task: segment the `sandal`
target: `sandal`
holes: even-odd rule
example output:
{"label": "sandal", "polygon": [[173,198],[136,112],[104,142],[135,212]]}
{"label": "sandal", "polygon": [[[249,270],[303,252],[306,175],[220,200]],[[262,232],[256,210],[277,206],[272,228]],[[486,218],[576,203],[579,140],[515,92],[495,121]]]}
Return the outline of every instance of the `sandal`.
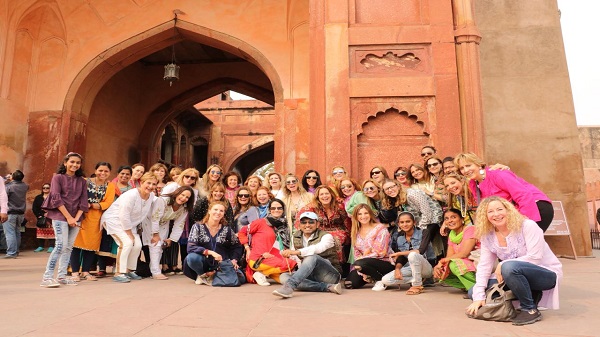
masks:
{"label": "sandal", "polygon": [[97,281],[97,278],[90,274],[85,274],[87,275],[83,275],[83,279],[87,281]]}
{"label": "sandal", "polygon": [[106,271],[99,271],[98,270],[97,275],[96,277],[98,278],[102,278],[106,276]]}
{"label": "sandal", "polygon": [[71,278],[71,280],[75,282],[80,282],[81,280],[79,275],[77,274],[73,275],[72,273]]}
{"label": "sandal", "polygon": [[157,280],[167,280],[168,278],[168,277],[162,274],[155,274],[157,275],[152,275],[152,279]]}
{"label": "sandal", "polygon": [[424,291],[424,287],[422,286],[413,286],[407,290],[406,295],[416,295],[420,294]]}

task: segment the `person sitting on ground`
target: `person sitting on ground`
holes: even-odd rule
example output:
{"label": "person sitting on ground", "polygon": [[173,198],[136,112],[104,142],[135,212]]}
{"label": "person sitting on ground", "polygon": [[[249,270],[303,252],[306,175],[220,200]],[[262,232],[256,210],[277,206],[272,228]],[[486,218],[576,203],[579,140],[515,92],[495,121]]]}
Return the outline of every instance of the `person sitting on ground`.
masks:
{"label": "person sitting on ground", "polygon": [[[244,246],[246,250],[246,257],[249,267],[254,273],[247,272],[248,279],[250,280],[250,275],[260,286],[269,286],[270,284],[265,277],[269,277],[280,283],[280,274],[292,271],[296,265],[296,261],[282,256],[281,251],[290,247],[290,237],[291,237],[285,217],[285,207],[282,200],[274,198],[269,204],[269,215],[265,218],[261,218],[252,222],[248,226],[244,226],[238,233],[240,241]],[[249,236],[251,236],[251,244],[249,241]]]}
{"label": "person sitting on ground", "polygon": [[445,257],[439,260],[438,264],[434,268],[434,277],[442,280],[441,282],[460,289],[467,291],[472,288],[475,283],[475,276],[476,266],[473,261],[468,258],[472,251],[479,248],[479,244],[475,236],[475,226],[466,226],[460,210],[454,208],[450,208],[444,212],[444,224],[450,231],[448,238],[448,250]]}
{"label": "person sitting on ground", "polygon": [[408,295],[417,295],[424,292],[423,279],[432,277],[432,268],[428,260],[435,257],[431,244],[424,239],[424,231],[420,228],[416,227],[415,217],[412,213],[404,211],[399,214],[397,221],[397,225],[392,234],[390,240],[390,245],[393,252],[389,257],[395,261],[395,266],[394,270],[386,274],[380,281],[376,283],[372,290],[377,291],[382,291],[391,285],[397,285],[410,283],[411,286],[406,293]]}
{"label": "person sitting on ground", "polygon": [[286,249],[280,253],[283,257],[288,258],[294,255],[299,257],[302,261],[297,271],[290,276],[287,274],[282,274],[281,279],[284,285],[280,288],[273,291],[273,295],[279,296],[283,298],[289,298],[293,296],[294,290],[319,292],[330,292],[338,294],[342,294],[342,287],[340,283],[342,271],[338,255],[341,248],[331,234],[318,228],[319,226],[317,213],[308,211],[301,213],[299,221],[300,230],[295,232],[293,236],[295,250]]}
{"label": "person sitting on ground", "polygon": [[[485,304],[485,289],[496,282],[504,282],[520,302],[521,310],[511,322],[515,325],[522,325],[535,323],[543,318],[538,310],[538,305],[551,309],[559,309],[559,290],[558,286],[563,275],[562,265],[545,241],[543,232],[535,222],[524,217],[515,207],[512,203],[500,197],[488,197],[481,202],[476,213],[475,225],[476,229],[476,236],[480,238],[481,244],[481,255],[476,274],[476,282],[472,294],[473,302],[466,310],[468,314],[472,315],[477,313],[479,307]],[[494,270],[496,259],[502,260]],[[496,281],[491,277],[495,275]]]}
{"label": "person sitting on ground", "polygon": [[215,201],[210,204],[208,212],[204,218],[192,226],[188,239],[187,249],[188,254],[184,262],[184,274],[188,277],[195,280],[196,284],[211,285],[211,279],[214,273],[218,268],[220,262],[224,260],[230,260],[235,269],[239,268],[238,262],[242,258],[243,248],[232,228],[226,224],[225,215],[226,208],[230,206],[227,200]]}

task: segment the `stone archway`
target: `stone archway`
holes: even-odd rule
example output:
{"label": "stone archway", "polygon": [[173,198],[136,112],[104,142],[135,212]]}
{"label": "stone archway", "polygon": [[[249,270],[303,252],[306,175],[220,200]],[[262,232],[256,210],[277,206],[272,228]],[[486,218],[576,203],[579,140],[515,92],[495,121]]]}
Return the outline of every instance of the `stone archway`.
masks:
{"label": "stone archway", "polygon": [[246,145],[232,157],[233,161],[229,163],[226,163],[224,167],[229,170],[234,170],[240,173],[245,180],[252,172],[266,164],[273,161],[274,155],[274,142],[272,136],[266,136]]}

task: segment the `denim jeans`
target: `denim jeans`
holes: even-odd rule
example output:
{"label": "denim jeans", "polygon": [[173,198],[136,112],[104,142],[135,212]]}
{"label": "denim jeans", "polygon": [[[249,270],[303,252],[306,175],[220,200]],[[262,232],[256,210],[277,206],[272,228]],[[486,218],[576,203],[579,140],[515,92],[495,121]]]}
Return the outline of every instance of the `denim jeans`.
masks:
{"label": "denim jeans", "polygon": [[195,253],[191,253],[186,256],[184,264],[185,262],[189,267],[191,269],[198,275],[201,275],[209,271],[209,267],[210,267],[206,257],[203,255]]}
{"label": "denim jeans", "polygon": [[19,248],[21,241],[21,235],[20,226],[24,219],[24,215],[20,214],[8,214],[8,220],[2,224],[6,240],[6,244],[7,248],[6,254],[7,256],[16,257],[18,254]]}
{"label": "denim jeans", "polygon": [[547,269],[528,262],[516,261],[507,261],[502,263],[501,270],[502,276],[507,286],[519,300],[523,310],[528,310],[537,309],[532,295],[532,291],[541,291],[551,289],[555,287],[557,278],[556,273]]}
{"label": "denim jeans", "polygon": [[[341,276],[337,269],[333,267],[330,261],[318,255],[311,255],[303,259],[301,264],[297,271],[292,274],[284,283],[290,286],[292,289],[304,291],[321,292],[327,292],[329,284],[335,284],[341,281]],[[290,274],[282,274],[282,277],[286,276]],[[285,278],[283,278],[282,283]]]}
{"label": "denim jeans", "polygon": [[385,285],[404,284],[411,283],[412,286],[422,286],[422,279],[432,277],[432,269],[431,265],[423,255],[412,251],[408,256],[408,264],[404,265],[401,269],[403,279],[399,280],[395,279],[395,270],[385,275],[381,280]]}
{"label": "denim jeans", "polygon": [[65,278],[67,274],[67,270],[74,242],[80,229],[78,221],[78,226],[70,227],[66,221],[56,220],[52,220],[52,224],[55,234],[55,246],[48,260],[45,272],[43,278],[46,279],[50,279],[54,278],[54,274],[57,262],[58,264],[58,273],[57,278],[61,279]]}

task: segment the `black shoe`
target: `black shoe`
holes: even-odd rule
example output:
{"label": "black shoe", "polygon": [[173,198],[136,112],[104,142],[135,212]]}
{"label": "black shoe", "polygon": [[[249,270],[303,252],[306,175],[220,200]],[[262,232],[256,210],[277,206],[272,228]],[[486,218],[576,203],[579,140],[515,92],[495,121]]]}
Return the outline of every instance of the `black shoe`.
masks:
{"label": "black shoe", "polygon": [[542,319],[542,315],[537,309],[533,309],[528,311],[526,310],[521,310],[517,315],[512,321],[512,324],[515,325],[519,326],[523,325],[532,324]]}
{"label": "black shoe", "polygon": [[175,274],[174,270],[173,270],[170,268],[165,269],[167,270],[163,270],[163,274],[168,275],[170,276]]}

